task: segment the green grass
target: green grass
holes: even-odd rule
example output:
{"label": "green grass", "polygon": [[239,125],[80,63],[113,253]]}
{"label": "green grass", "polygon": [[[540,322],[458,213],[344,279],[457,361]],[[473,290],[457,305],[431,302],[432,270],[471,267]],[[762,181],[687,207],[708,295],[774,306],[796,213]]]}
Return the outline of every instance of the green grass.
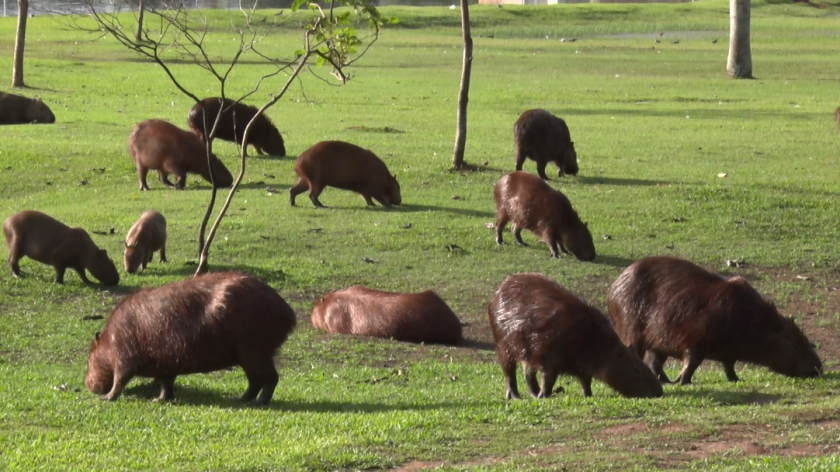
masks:
{"label": "green grass", "polygon": [[[466,160],[483,168],[480,172],[450,173],[461,56],[459,14],[446,8],[383,8],[383,14],[401,18],[359,64],[347,86],[333,87],[307,74],[269,114],[285,136],[289,158],[251,158],[244,184],[221,228],[211,256],[211,270],[238,268],[268,281],[297,309],[300,325],[277,358],[281,379],[269,409],[242,405],[236,400],[247,384],[241,370],[178,378],[174,403],[156,404],[148,380],[134,380],[118,403],[102,403],[84,389],[87,347],[104,320],[84,321],[84,316],[107,315],[118,298],[139,287],[168,283],[191,275],[197,256],[197,228],[209,193],[207,184],[191,175],[186,192],[171,192],[150,178],[151,192],[140,192],[126,143],[133,125],[142,120],[161,117],[184,127],[191,102],[172,87],[160,68],[142,62],[109,40],[96,40],[49,17],[30,18],[24,94],[42,96],[58,117],[52,126],[7,126],[0,129],[0,217],[33,208],[92,231],[116,230],[116,235],[91,235],[119,264],[127,228],[148,208],[164,212],[169,224],[168,264],[153,263],[143,275],[123,275],[118,291],[85,286],[70,272],[65,286],[54,286],[52,268],[23,260],[24,279],[14,279],[3,266],[0,277],[0,470],[349,470],[394,467],[414,460],[449,470],[589,470],[661,468],[803,470],[837,469],[838,420],[838,274],[840,263],[837,161],[840,137],[834,118],[840,69],[840,8],[753,1],[752,38],[755,81],[726,80],[728,2],[705,1],[676,5],[585,5],[546,7],[472,7],[475,47]],[[793,380],[744,366],[739,384],[728,384],[719,366],[697,373],[695,387],[666,386],[662,400],[625,400],[598,382],[592,399],[585,399],[573,378],[561,379],[567,392],[545,401],[504,402],[503,378],[492,351],[328,336],[311,328],[310,304],[323,293],[355,284],[400,291],[436,290],[467,323],[468,339],[490,342],[485,306],[498,283],[511,272],[545,272],[603,309],[608,285],[635,258],[669,253],[724,271],[726,259],[744,259],[755,285],[811,330],[830,372],[819,380]],[[512,124],[523,110],[546,108],[567,119],[579,154],[581,175],[551,182],[567,194],[594,234],[599,255],[594,263],[550,259],[545,245],[497,247],[485,224],[494,220],[493,184],[513,167]],[[328,210],[315,210],[304,194],[291,209],[285,192],[294,180],[293,159],[315,142],[342,139],[373,149],[401,181],[404,206],[390,211],[366,208],[360,195],[329,189],[321,197]],[[298,17],[285,12],[280,29],[265,42],[283,53],[299,49]],[[187,65],[173,68],[199,96],[218,94],[211,80]],[[12,18],[0,20],[0,70],[10,71],[15,24]],[[211,12],[213,53],[226,55],[228,12]],[[247,91],[261,69],[248,61],[235,71],[234,91]],[[232,170],[239,169],[234,145],[216,142],[216,151]],[[465,251],[446,250],[453,242]]]}

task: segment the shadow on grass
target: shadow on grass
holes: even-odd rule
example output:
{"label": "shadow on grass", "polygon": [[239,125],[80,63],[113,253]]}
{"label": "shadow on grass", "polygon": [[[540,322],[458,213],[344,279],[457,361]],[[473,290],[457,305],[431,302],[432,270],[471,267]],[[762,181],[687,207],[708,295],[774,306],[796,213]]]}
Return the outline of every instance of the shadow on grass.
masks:
{"label": "shadow on grass", "polygon": [[773,404],[784,397],[779,394],[770,394],[753,391],[752,392],[734,391],[725,391],[708,389],[704,387],[694,386],[677,386],[666,391],[665,396],[684,397],[688,397],[700,399],[709,399],[722,406],[751,405],[756,405]]}
{"label": "shadow on grass", "polygon": [[630,186],[650,186],[669,185],[680,182],[653,180],[623,178],[577,176],[577,182],[590,185],[596,184],[603,185]]}
{"label": "shadow on grass", "polygon": [[437,212],[446,212],[463,216],[468,216],[495,219],[495,213],[485,211],[457,208],[452,208],[429,205],[420,205],[404,204],[398,207],[392,207],[392,211],[403,213],[410,213],[434,211]]}
{"label": "shadow on grass", "polygon": [[457,347],[483,351],[496,351],[496,347],[494,343],[477,340],[473,340],[464,338]]}
{"label": "shadow on grass", "polygon": [[[211,255],[209,267],[209,273],[214,273],[230,271],[236,271],[251,275],[265,282],[281,282],[286,280],[286,274],[281,270],[274,270],[243,265],[213,264]],[[167,270],[166,275],[180,275],[188,278],[193,276],[197,268],[197,260],[195,264],[185,265],[171,268],[171,270]]]}
{"label": "shadow on grass", "polygon": [[598,264],[607,265],[612,267],[621,268],[626,268],[637,260],[620,257],[612,256],[598,255],[593,263]]}

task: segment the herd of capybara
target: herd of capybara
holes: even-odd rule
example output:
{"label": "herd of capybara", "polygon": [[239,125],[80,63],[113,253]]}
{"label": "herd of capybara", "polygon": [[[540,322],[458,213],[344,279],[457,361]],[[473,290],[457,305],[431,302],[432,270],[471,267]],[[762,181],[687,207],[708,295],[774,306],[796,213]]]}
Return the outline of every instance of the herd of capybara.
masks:
{"label": "herd of capybara", "polygon": [[[753,363],[790,377],[821,376],[823,365],[814,347],[800,328],[740,277],[725,278],[685,260],[671,257],[646,257],[628,266],[609,289],[607,316],[544,274],[518,273],[503,279],[486,308],[509,399],[519,398],[516,377],[517,364],[522,364],[529,393],[535,398],[550,398],[559,374],[577,377],[586,396],[592,396],[591,379],[598,379],[623,396],[633,398],[661,397],[668,378],[662,367],[669,357],[684,360],[677,382],[689,385],[696,370],[705,359],[721,362],[729,381],[737,381],[735,362]],[[85,382],[89,391],[115,401],[132,377],[150,377],[160,383],[160,401],[173,398],[175,377],[241,366],[249,383],[241,399],[267,405],[279,380],[273,357],[295,328],[295,312],[273,288],[251,276],[236,272],[210,274],[136,292],[120,301],[91,345]],[[597,259],[592,234],[566,196],[546,183],[545,168],[550,161],[557,165],[559,177],[578,174],[577,156],[566,121],[545,110],[527,110],[514,124],[515,171],[501,177],[495,187],[496,243],[503,244],[503,228],[510,222],[515,241],[522,246],[521,229],[529,230],[544,241],[555,259],[569,253],[582,262]],[[215,136],[242,145],[247,125],[252,127],[248,142],[260,154],[285,157],[285,144],[279,131],[265,115],[252,121],[258,109],[238,102],[212,97],[197,103],[188,114],[189,132],[163,120],[146,120],[133,127],[127,146],[136,167],[141,190],[148,190],[147,171],[156,169],[161,183],[179,190],[186,186],[186,173],[196,173],[219,188],[232,185],[233,177],[221,161],[209,151],[206,137],[215,129]],[[312,304],[312,326],[334,334],[388,338],[399,341],[456,345],[463,343],[462,323],[442,298],[429,289],[419,293],[391,293],[356,286],[326,294]],[[13,276],[21,276],[19,262],[24,256],[56,268],[56,283],[63,283],[65,270],[72,267],[87,284],[86,270],[104,285],[118,285],[120,277],[115,264],[82,228],[71,228],[39,211],[22,211],[9,217],[3,226]],[[315,207],[323,207],[318,196],[329,186],[361,194],[368,206],[402,204],[401,187],[385,163],[371,151],[346,142],[324,140],[301,153],[294,164],[298,179],[289,191],[289,205],[294,206],[296,196],[306,191]],[[144,270],[156,251],[166,263],[167,220],[160,212],[145,211],[125,236],[124,269],[129,275]],[[0,92],[0,109],[12,103],[17,112],[0,116],[0,123],[55,123],[55,117],[43,102]],[[537,162],[537,176],[521,170],[526,157]]]}

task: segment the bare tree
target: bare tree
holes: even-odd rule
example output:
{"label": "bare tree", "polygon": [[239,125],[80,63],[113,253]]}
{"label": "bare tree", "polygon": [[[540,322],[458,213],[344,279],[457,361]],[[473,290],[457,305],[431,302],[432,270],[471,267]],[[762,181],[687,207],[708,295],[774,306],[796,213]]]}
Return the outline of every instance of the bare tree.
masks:
{"label": "bare tree", "polygon": [[729,51],[727,65],[727,74],[729,78],[752,78],[752,68],[750,44],[750,0],[730,0],[730,38]]}
{"label": "bare tree", "polygon": [[462,32],[464,46],[462,68],[462,73],[459,92],[457,116],[457,126],[456,139],[452,167],[454,169],[461,169],[469,167],[464,160],[467,132],[467,110],[470,81],[473,45],[470,30],[469,9],[468,0],[460,0],[461,8]]}
{"label": "bare tree", "polygon": [[18,16],[14,55],[12,87],[25,87],[23,74],[24,66],[24,60],[25,40],[28,11],[28,0],[17,0],[18,6]]}
{"label": "bare tree", "polygon": [[142,40],[144,12],[144,0],[139,0],[138,19],[138,24],[136,32],[135,39],[138,42]]}

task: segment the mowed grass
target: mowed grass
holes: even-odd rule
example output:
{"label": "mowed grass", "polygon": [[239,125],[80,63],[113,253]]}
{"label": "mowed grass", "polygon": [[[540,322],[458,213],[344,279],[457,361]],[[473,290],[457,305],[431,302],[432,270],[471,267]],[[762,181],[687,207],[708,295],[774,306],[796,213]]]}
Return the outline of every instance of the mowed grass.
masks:
{"label": "mowed grass", "polygon": [[[459,12],[443,8],[382,8],[384,15],[399,17],[340,88],[324,69],[314,69],[328,84],[307,73],[269,113],[285,137],[288,158],[253,157],[211,253],[211,270],[241,269],[273,285],[297,310],[300,325],[276,358],[281,378],[270,407],[262,409],[237,402],[247,383],[240,369],[178,378],[174,403],[154,404],[155,386],[138,378],[117,403],[103,403],[83,387],[89,343],[105,319],[119,297],[139,288],[191,277],[197,257],[197,228],[209,195],[208,184],[191,175],[185,192],[170,191],[150,177],[151,192],[141,192],[126,143],[135,122],[160,117],[185,127],[190,101],[176,91],[160,68],[141,61],[112,42],[71,30],[60,20],[41,16],[29,19],[25,94],[43,97],[56,114],[57,124],[0,128],[0,217],[33,208],[91,232],[94,239],[121,266],[124,233],[146,208],[160,210],[168,219],[168,264],[154,261],[142,275],[124,275],[117,290],[85,285],[71,272],[64,286],[54,285],[52,268],[24,259],[22,280],[0,269],[0,470],[355,470],[411,466],[455,470],[591,470],[660,468],[806,470],[836,469],[840,436],[837,359],[840,215],[838,201],[840,133],[834,120],[840,64],[840,8],[753,2],[752,38],[755,81],[726,80],[728,2],[716,0],[677,5],[585,5],[546,7],[471,7],[475,45],[466,159],[481,171],[450,173],[461,56]],[[547,273],[603,310],[609,283],[637,257],[675,254],[714,269],[742,273],[815,335],[829,373],[817,380],[793,380],[750,366],[740,367],[741,383],[729,384],[718,365],[698,372],[691,387],[666,386],[661,400],[626,400],[596,381],[593,398],[585,399],[574,378],[561,378],[566,392],[548,400],[503,401],[504,383],[492,349],[485,304],[506,275],[527,271]],[[487,225],[494,220],[493,185],[513,167],[512,125],[522,110],[546,108],[567,119],[579,156],[581,175],[551,181],[566,194],[594,234],[598,257],[593,263],[550,259],[547,247],[526,234],[530,247],[497,246]],[[355,284],[398,291],[436,290],[466,323],[467,347],[416,346],[390,341],[328,336],[310,327],[310,306],[321,294]],[[395,209],[367,208],[359,195],[329,188],[320,199],[329,209],[317,211],[303,194],[294,209],[287,204],[295,157],[319,140],[347,140],[376,151],[401,181],[404,206]],[[301,46],[295,16],[286,12],[265,45],[286,55]],[[215,54],[230,54],[228,25],[237,12],[208,12],[213,28],[208,43]],[[218,94],[213,81],[186,64],[173,69],[198,96]],[[0,70],[10,71],[15,25],[12,18],[0,20]],[[233,92],[247,91],[263,69],[247,60],[232,75]],[[233,172],[239,170],[235,145],[216,141],[216,151]],[[257,94],[256,104],[280,85],[276,79]],[[744,259],[746,268],[727,269],[727,259]]]}

